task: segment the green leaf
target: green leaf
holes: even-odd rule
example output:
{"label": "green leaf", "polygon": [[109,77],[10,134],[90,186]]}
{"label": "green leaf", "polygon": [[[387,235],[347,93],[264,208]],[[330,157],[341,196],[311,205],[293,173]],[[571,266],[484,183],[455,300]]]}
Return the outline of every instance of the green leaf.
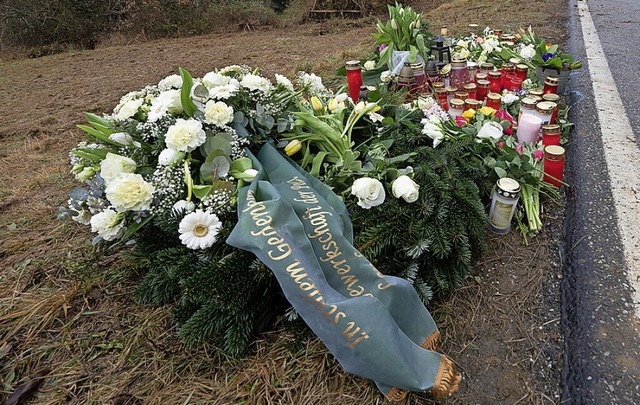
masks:
{"label": "green leaf", "polygon": [[182,80],[182,86],[180,99],[181,101],[182,107],[186,115],[193,117],[195,112],[197,108],[195,104],[191,98],[191,89],[193,85],[193,80],[191,74],[186,70],[181,67],[179,69]]}
{"label": "green leaf", "polygon": [[232,138],[229,134],[225,133],[219,133],[212,137],[208,137],[202,147],[205,153],[204,154],[205,156],[209,156],[209,154],[215,150],[222,150],[224,154],[229,155],[232,153],[232,148],[231,144]]}
{"label": "green leaf", "polygon": [[494,170],[500,179],[507,176],[507,171],[501,168],[496,166],[495,168],[494,166]]}
{"label": "green leaf", "polygon": [[90,135],[96,140],[105,143],[116,146],[122,146],[116,142],[109,139],[109,134],[106,134],[101,131],[90,126],[84,125],[77,125],[78,128],[84,131]]}
{"label": "green leaf", "polygon": [[201,200],[207,196],[209,195],[213,188],[212,186],[204,185],[193,185],[192,190],[193,194],[199,199]]}
{"label": "green leaf", "polygon": [[313,159],[312,163],[312,167],[310,173],[312,176],[317,177],[319,176],[319,172],[325,157],[328,155],[328,152],[318,152],[318,153]]}
{"label": "green leaf", "polygon": [[126,230],[120,239],[120,243],[126,242],[129,239],[143,226],[151,220],[154,216],[150,215],[138,223],[134,222],[128,226],[127,226]]}

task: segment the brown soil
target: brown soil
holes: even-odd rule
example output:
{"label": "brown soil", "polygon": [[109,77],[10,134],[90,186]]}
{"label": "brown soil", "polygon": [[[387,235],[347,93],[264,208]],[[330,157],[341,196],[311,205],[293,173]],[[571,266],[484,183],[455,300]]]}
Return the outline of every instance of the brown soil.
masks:
{"label": "brown soil", "polygon": [[[83,136],[74,126],[82,122],[82,112],[108,112],[123,94],[175,73],[180,65],[197,77],[214,68],[232,64],[248,64],[270,75],[276,72],[291,75],[300,70],[329,73],[350,57],[363,55],[372,47],[373,20],[328,21],[285,28],[157,41],[71,52],[35,59],[18,59],[0,63],[0,207],[0,401],[41,370],[47,375],[31,403],[267,403],[306,404],[383,403],[371,382],[345,374],[317,340],[311,338],[301,347],[293,347],[290,333],[273,332],[256,344],[256,354],[238,362],[225,361],[213,347],[186,349],[180,345],[167,308],[142,308],[131,299],[134,279],[116,258],[94,257],[87,228],[55,220],[57,208],[65,204],[68,191],[76,185],[69,173],[67,153]],[[461,290],[431,307],[443,333],[443,348],[458,364],[465,377],[459,392],[445,403],[475,404],[558,403],[560,354],[557,227],[550,226],[526,247],[515,231],[504,237],[490,236],[490,250],[479,260],[475,271]],[[425,0],[413,3],[416,10],[423,11],[434,29],[446,24],[451,32],[460,32],[470,22],[513,29],[532,24],[538,33],[554,41],[563,41],[566,3],[561,0],[548,0],[536,2],[459,0],[450,2]],[[433,403],[427,394],[412,394],[406,404]],[[561,223],[561,211],[544,215],[543,223]]]}

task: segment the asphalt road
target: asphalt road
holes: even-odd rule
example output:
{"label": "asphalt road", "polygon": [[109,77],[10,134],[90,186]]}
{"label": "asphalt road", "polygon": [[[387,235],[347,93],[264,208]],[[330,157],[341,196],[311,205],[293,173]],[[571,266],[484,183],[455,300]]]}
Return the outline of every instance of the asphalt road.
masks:
{"label": "asphalt road", "polygon": [[[633,141],[627,148],[637,148],[640,141],[640,46],[640,0],[569,0],[570,28],[570,51],[585,62],[585,68],[573,73],[570,80],[571,116],[576,125],[567,148],[566,180],[572,186],[567,188],[567,214],[565,222],[565,235],[563,291],[563,327],[565,334],[565,364],[563,370],[563,404],[640,404],[640,323],[634,301],[634,282],[636,277],[629,267],[630,259],[624,248],[621,238],[623,226],[640,227],[640,223],[629,224],[629,218],[615,204],[616,174],[610,170],[625,168],[627,175],[640,167],[640,161],[611,162],[607,165],[605,146],[612,122],[600,122],[600,112],[614,113],[616,118],[627,117],[631,130],[627,137]],[[603,95],[594,93],[595,82],[599,80],[598,74],[592,71],[597,62],[589,51],[598,37],[623,107],[620,111],[608,111],[608,105],[597,105],[595,98]],[[580,13],[586,5],[598,35],[583,34]]]}

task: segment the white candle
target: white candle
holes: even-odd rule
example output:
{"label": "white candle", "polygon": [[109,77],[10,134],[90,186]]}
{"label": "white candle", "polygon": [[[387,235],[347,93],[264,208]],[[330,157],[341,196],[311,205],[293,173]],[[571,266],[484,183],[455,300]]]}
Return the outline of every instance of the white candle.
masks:
{"label": "white candle", "polygon": [[517,137],[519,144],[524,144],[537,143],[540,129],[542,124],[542,120],[536,116],[529,114],[524,113],[522,116],[518,124]]}

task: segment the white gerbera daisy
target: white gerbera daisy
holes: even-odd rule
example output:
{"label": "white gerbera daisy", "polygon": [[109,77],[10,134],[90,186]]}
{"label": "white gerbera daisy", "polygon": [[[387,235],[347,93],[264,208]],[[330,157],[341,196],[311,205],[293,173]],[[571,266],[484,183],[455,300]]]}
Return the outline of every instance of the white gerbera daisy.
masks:
{"label": "white gerbera daisy", "polygon": [[191,249],[205,249],[213,245],[216,241],[216,237],[223,225],[217,216],[201,210],[197,210],[185,216],[180,222],[179,227],[180,239],[184,245]]}

